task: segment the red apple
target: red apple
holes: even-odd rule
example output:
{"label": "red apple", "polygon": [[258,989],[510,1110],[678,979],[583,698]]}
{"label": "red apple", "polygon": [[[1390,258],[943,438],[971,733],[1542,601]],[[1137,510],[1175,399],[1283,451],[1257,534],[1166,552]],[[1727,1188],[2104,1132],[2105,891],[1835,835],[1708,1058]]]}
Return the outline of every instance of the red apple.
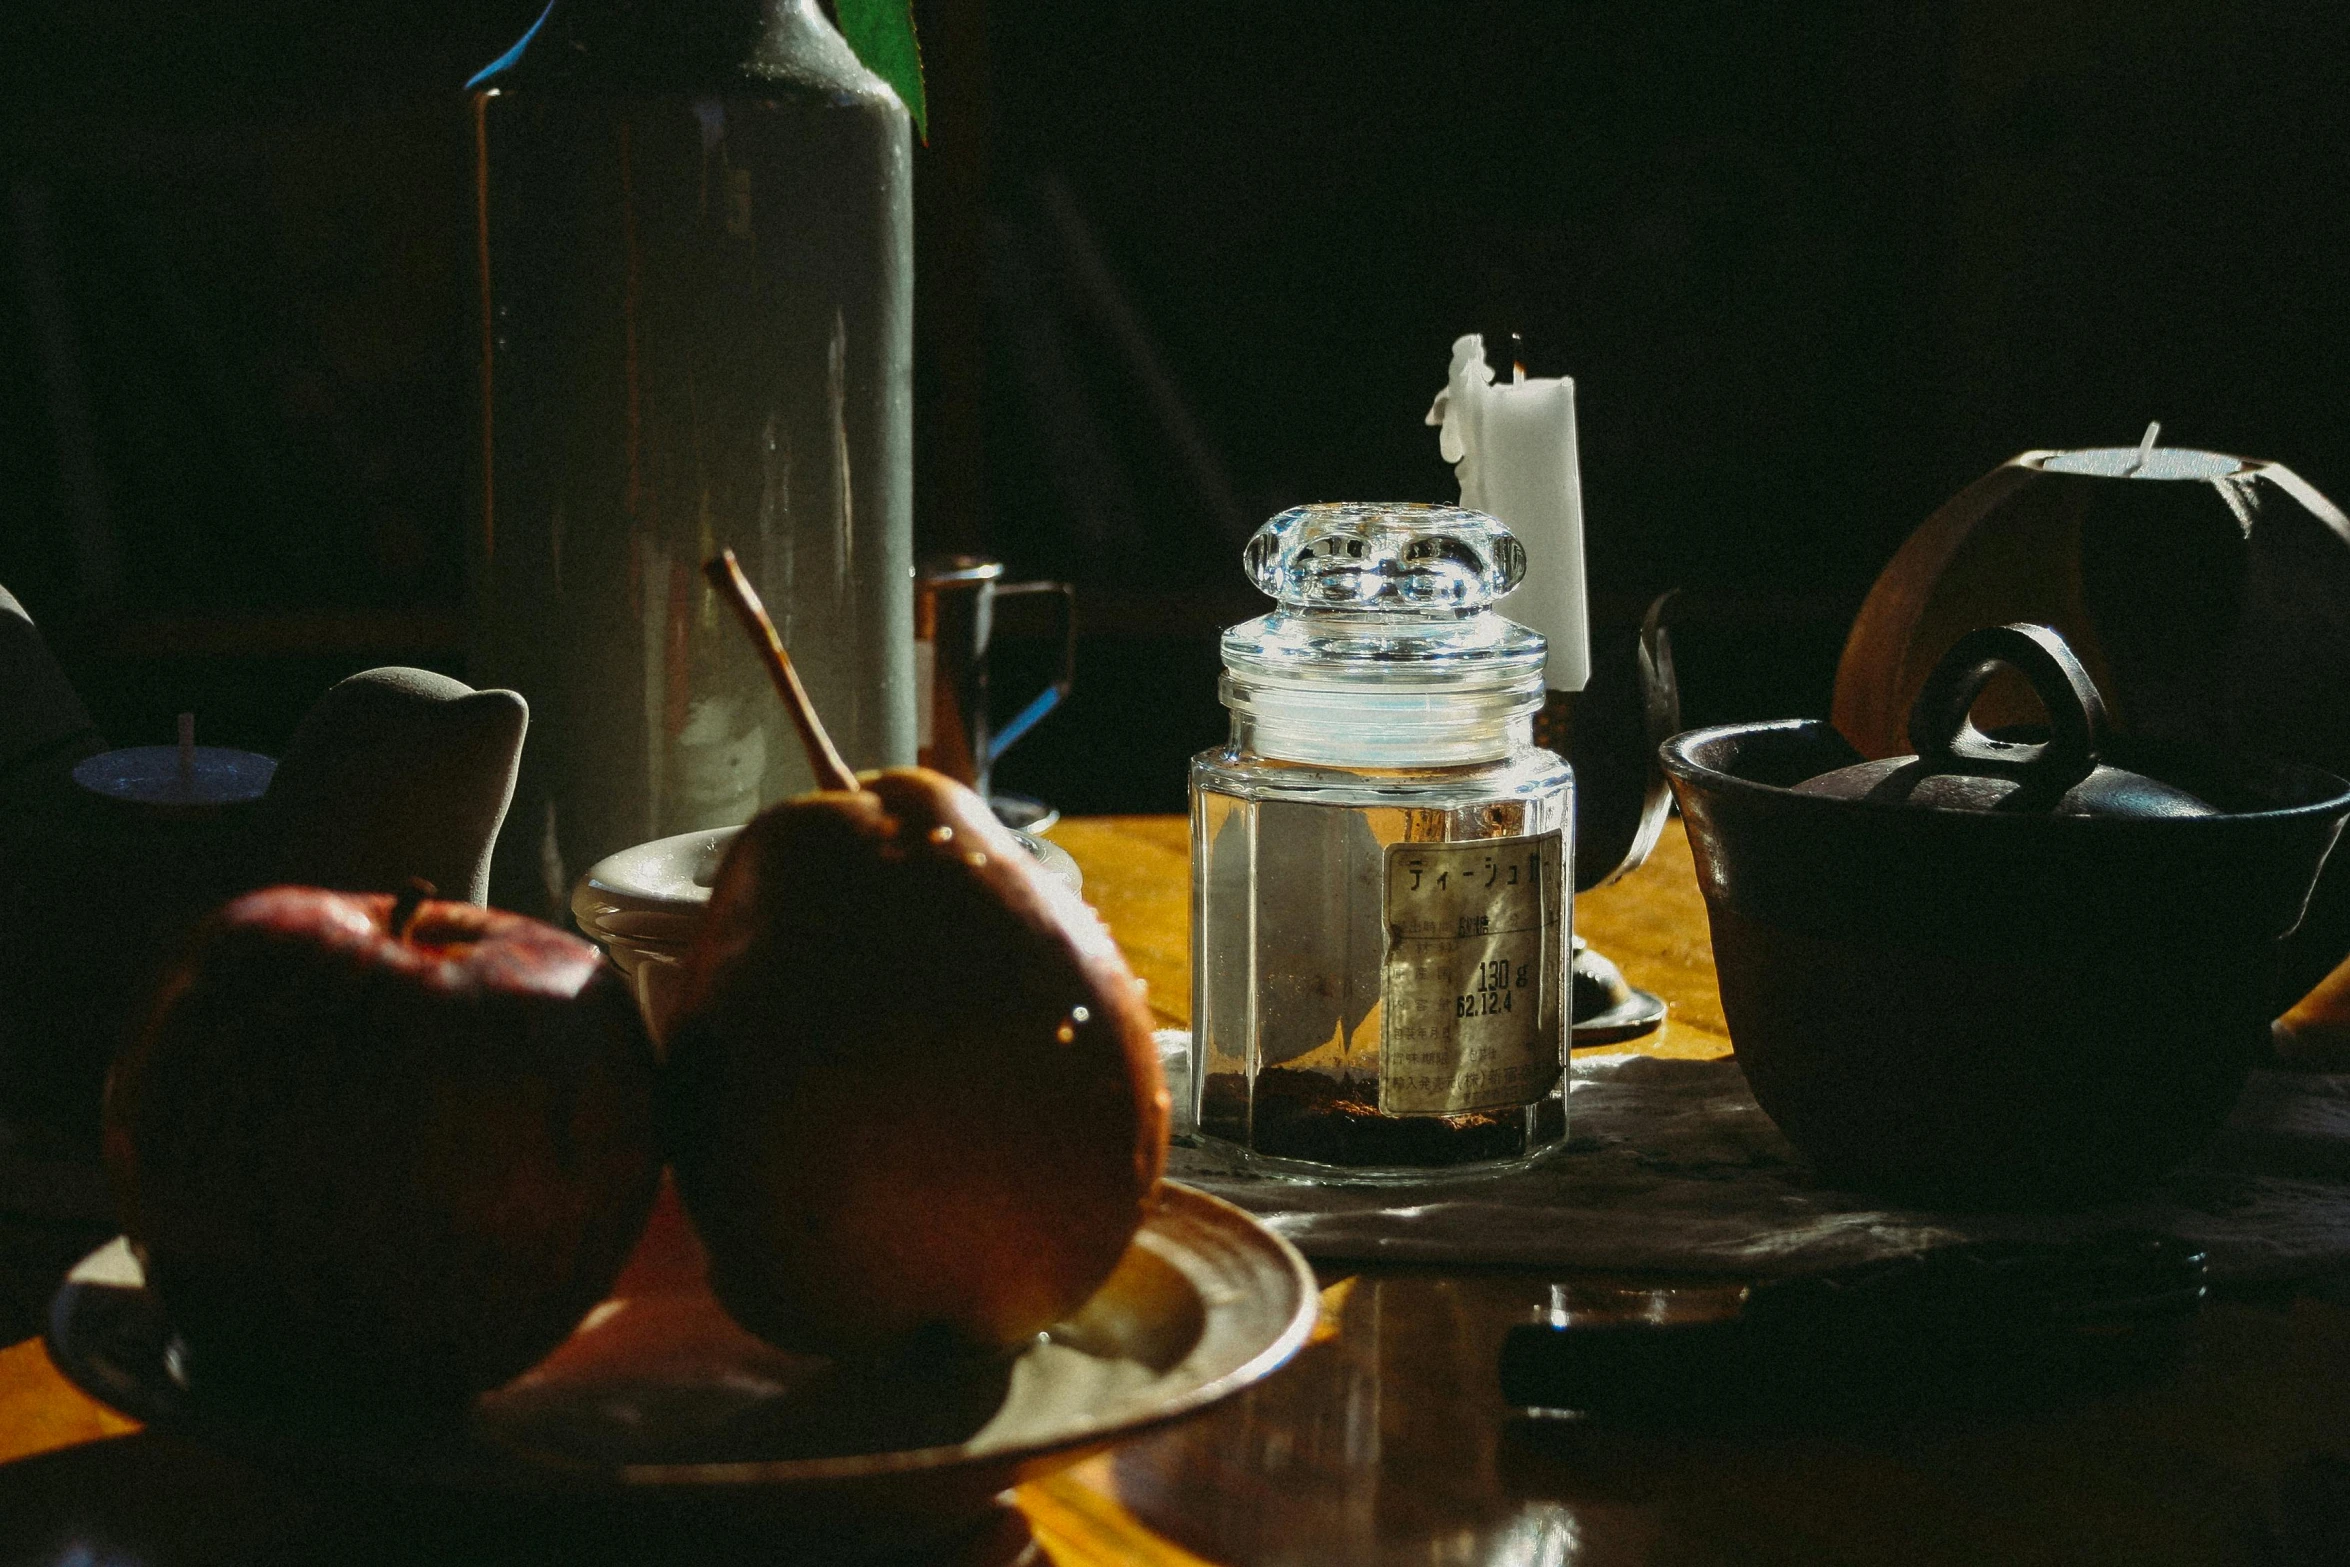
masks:
{"label": "red apple", "polygon": [[105,1151],[126,1230],[184,1343],[195,1390],[286,1398],[323,1407],[446,1411],[541,1360],[606,1293],[643,1226],[659,1180],[652,1050],[627,989],[591,945],[530,918],[468,905],[278,886],[239,897],[207,921],[189,958],[166,979],[143,1029],[113,1070],[106,1109]]}

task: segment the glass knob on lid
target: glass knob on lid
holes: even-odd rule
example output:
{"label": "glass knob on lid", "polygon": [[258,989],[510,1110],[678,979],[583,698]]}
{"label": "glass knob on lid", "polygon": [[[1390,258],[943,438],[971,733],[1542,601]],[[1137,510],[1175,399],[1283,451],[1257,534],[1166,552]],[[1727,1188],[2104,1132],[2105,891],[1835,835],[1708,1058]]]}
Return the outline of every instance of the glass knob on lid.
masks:
{"label": "glass knob on lid", "polygon": [[1403,612],[1429,610],[1479,611],[1516,587],[1526,574],[1524,548],[1499,519],[1450,505],[1326,503],[1295,508],[1270,519],[1251,539],[1243,556],[1248,574],[1257,588],[1289,607]]}
{"label": "glass knob on lid", "polygon": [[1280,602],[1273,612],[1224,633],[1222,696],[1248,749],[1267,757],[1344,766],[1447,766],[1490,760],[1530,742],[1530,716],[1541,706],[1545,640],[1491,608],[1525,576],[1525,550],[1499,519],[1458,507],[1409,503],[1322,503],[1285,511],[1258,529],[1243,557],[1252,583]]}

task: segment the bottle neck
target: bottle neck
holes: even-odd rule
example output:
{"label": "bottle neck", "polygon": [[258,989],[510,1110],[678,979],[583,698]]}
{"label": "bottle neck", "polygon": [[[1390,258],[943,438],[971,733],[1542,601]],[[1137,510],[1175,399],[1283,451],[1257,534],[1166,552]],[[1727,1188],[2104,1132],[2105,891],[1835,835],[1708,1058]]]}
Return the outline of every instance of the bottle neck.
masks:
{"label": "bottle neck", "polygon": [[1239,749],[1264,758],[1316,765],[1367,770],[1449,768],[1501,761],[1533,745],[1533,720],[1545,697],[1538,680],[1476,691],[1341,689],[1246,679],[1228,671],[1220,681],[1220,697],[1233,714],[1233,742]]}
{"label": "bottle neck", "polygon": [[814,0],[553,0],[521,41],[468,84],[475,89],[532,86],[622,87],[651,91],[710,91],[747,79],[784,76],[855,89],[873,81]]}

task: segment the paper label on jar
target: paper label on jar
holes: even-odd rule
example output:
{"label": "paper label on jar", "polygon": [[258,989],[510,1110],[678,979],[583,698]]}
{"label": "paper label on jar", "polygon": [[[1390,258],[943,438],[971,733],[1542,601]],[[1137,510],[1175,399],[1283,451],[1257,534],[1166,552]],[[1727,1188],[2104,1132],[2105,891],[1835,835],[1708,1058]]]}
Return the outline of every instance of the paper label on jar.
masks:
{"label": "paper label on jar", "polygon": [[1387,846],[1384,903],[1387,937],[1382,989],[1380,1110],[1391,1115],[1448,1114],[1519,1107],[1540,1099],[1559,1082],[1564,1055],[1566,910],[1560,833],[1445,843],[1404,842]]}

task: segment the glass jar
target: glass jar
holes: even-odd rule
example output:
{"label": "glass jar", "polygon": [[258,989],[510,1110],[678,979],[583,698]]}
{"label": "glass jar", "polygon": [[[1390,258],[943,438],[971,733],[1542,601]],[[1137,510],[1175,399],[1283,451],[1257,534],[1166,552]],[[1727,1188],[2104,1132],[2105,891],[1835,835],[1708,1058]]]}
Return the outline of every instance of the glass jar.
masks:
{"label": "glass jar", "polygon": [[1264,1173],[1305,1179],[1398,1180],[1511,1168],[1563,1144],[1570,994],[1572,772],[1559,757],[1532,744],[1532,719],[1543,703],[1544,639],[1490,609],[1525,574],[1524,550],[1495,518],[1450,506],[1340,504],[1300,507],[1269,520],[1246,548],[1247,572],[1279,607],[1224,634],[1221,697],[1234,716],[1231,741],[1193,761],[1193,1107],[1199,1137]]}

